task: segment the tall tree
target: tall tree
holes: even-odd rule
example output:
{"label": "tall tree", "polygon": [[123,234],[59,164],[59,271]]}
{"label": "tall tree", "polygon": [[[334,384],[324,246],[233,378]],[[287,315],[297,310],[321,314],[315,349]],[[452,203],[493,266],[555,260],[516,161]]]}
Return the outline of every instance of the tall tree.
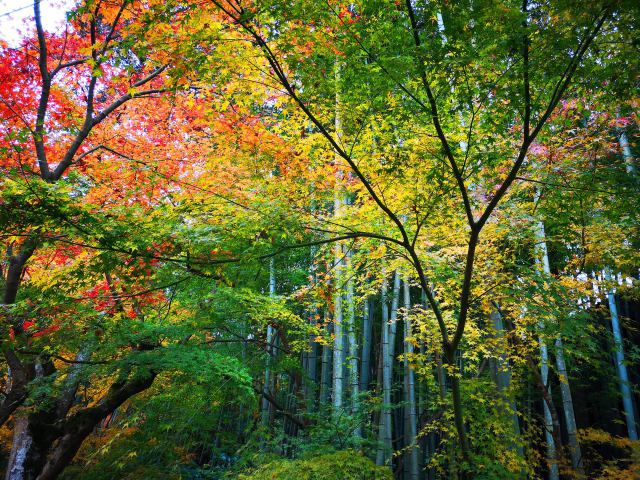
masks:
{"label": "tall tree", "polygon": [[623,341],[620,325],[615,297],[615,288],[610,288],[607,293],[607,297],[611,320],[614,343],[614,355],[623,405],[625,420],[629,439],[634,440],[638,440],[638,436],[635,418],[631,389],[624,356]]}
{"label": "tall tree", "polygon": [[[582,455],[580,447],[572,397],[565,359],[563,342],[560,334],[557,334],[554,342],[555,350],[554,349],[559,380],[568,437],[570,454],[573,468],[579,471],[583,471]],[[542,267],[542,270],[545,275],[550,275],[551,273],[544,226],[541,220],[536,225],[536,235]]]}
{"label": "tall tree", "polygon": [[[471,294],[474,284],[475,259],[482,231],[505,198],[523,166],[529,150],[569,87],[575,75],[585,63],[585,56],[616,7],[606,3],[563,24],[567,5],[529,6],[527,2],[505,7],[508,12],[499,24],[486,17],[487,12],[462,6],[429,5],[418,9],[408,0],[403,11],[391,6],[388,11],[369,9],[347,9],[334,18],[316,9],[288,9],[302,16],[301,21],[325,23],[335,30],[334,39],[345,52],[364,52],[376,59],[375,68],[387,90],[391,85],[413,103],[413,110],[437,138],[450,180],[457,191],[463,218],[466,222],[467,246],[459,279],[453,330],[447,326],[439,291],[433,295],[431,273],[417,249],[413,234],[373,185],[364,165],[358,162],[354,148],[344,148],[345,141],[336,136],[325,120],[320,103],[312,101],[308,71],[294,56],[282,56],[282,52],[299,43],[289,35],[293,30],[278,29],[278,37],[267,33],[281,6],[276,2],[268,15],[250,12],[234,2],[214,2],[220,11],[247,34],[261,51],[276,81],[299,110],[308,118],[337,154],[351,169],[371,200],[399,235],[364,232],[347,233],[355,237],[378,236],[404,251],[415,269],[438,323],[447,365],[456,372],[458,346],[463,338],[472,305]],[[488,138],[505,142],[497,162],[503,170],[498,183],[488,186],[487,193],[480,198],[477,183],[469,182],[466,172],[484,179],[493,166],[482,162],[482,146],[471,156],[452,147],[451,132],[456,130],[445,110],[445,97],[456,106],[458,90],[451,90],[450,84],[463,76],[468,60],[457,71],[452,63],[447,64],[447,54],[460,59],[459,48],[468,53],[468,59],[476,58],[479,51],[488,48],[505,60],[477,66],[478,75],[468,76],[467,102],[479,97],[488,99],[472,109],[472,118],[463,124],[473,126],[462,133],[472,137],[476,129],[489,128],[484,119],[498,114],[497,109],[510,104],[504,124],[487,130]],[[396,18],[389,32],[370,30],[394,40],[393,46],[410,47],[404,34],[408,28],[413,64],[407,63],[401,75],[393,74],[378,50],[380,45],[367,36],[355,37],[352,32],[367,33],[360,27],[392,16]],[[459,375],[453,374],[450,381],[457,434],[463,458],[469,461],[471,451],[463,410]],[[448,37],[461,36],[455,46],[449,42],[444,46],[424,33],[424,28],[436,8],[443,17],[457,15],[457,25]],[[498,77],[506,75],[509,80],[499,91],[484,80],[488,75]],[[540,56],[538,45],[548,40],[554,43],[553,55]],[[472,19],[474,41],[465,43],[467,25]],[[514,119],[518,122],[518,143],[508,141],[506,135],[513,139]],[[515,55],[518,60],[518,68],[510,64]],[[541,18],[555,18],[559,21],[548,23]],[[476,138],[468,138],[467,145],[474,143]],[[453,68],[456,74],[449,73],[446,68]],[[510,41],[497,42],[497,37]],[[298,88],[300,82],[305,83],[303,89]],[[506,18],[510,27],[504,29]]]}
{"label": "tall tree", "polygon": [[410,285],[407,279],[403,283],[403,299],[404,313],[403,317],[404,333],[404,357],[403,362],[405,383],[404,400],[406,403],[405,409],[406,413],[406,425],[405,432],[406,444],[408,448],[405,471],[409,472],[406,478],[412,480],[418,480],[420,475],[419,464],[419,453],[417,431],[417,419],[414,370],[411,367],[410,363],[413,359],[412,327],[411,318],[411,306]]}

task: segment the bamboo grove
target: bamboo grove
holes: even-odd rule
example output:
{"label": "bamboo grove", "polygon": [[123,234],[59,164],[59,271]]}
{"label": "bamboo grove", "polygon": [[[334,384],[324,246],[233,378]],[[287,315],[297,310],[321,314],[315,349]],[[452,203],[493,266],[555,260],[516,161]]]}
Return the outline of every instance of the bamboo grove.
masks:
{"label": "bamboo grove", "polygon": [[634,1],[456,1],[368,0],[349,3],[313,0],[85,0],[68,3],[67,23],[51,30],[43,22],[44,0],[34,0],[19,42],[0,41],[0,159],[1,323],[0,459],[6,480],[115,479],[630,479],[640,475],[639,411],[640,366],[639,187],[638,6]]}

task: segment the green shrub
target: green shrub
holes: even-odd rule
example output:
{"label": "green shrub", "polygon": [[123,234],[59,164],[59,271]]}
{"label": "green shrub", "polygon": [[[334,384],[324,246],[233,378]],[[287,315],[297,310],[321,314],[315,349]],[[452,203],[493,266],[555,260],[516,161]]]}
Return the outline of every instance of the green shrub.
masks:
{"label": "green shrub", "polygon": [[328,454],[296,460],[280,460],[269,463],[247,474],[241,474],[237,480],[392,480],[392,473],[388,467],[378,467],[373,462],[356,451],[347,450]]}

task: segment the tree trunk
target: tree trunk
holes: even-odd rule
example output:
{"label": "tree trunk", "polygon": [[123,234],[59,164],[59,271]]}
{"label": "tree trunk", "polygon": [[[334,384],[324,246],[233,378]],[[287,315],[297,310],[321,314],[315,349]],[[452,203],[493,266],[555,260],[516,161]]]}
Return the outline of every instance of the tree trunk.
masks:
{"label": "tree trunk", "polygon": [[[455,371],[456,370],[456,352],[451,350],[444,353],[449,368],[456,373],[450,374],[450,382],[454,415],[455,426],[461,446],[460,447],[462,452],[463,460],[468,461],[466,454],[469,450],[468,438],[466,432],[466,428],[463,421],[462,403],[460,381],[460,373]],[[463,472],[463,478],[467,478],[466,472]]]}
{"label": "tree trunk", "polygon": [[551,436],[551,442],[549,442],[549,436],[547,436],[549,475],[558,477],[559,465],[564,463],[561,450],[554,450],[549,453],[549,445],[561,445],[561,437],[559,417],[549,389],[546,385],[543,379],[543,373],[539,372],[535,363],[530,356],[526,356],[526,360],[536,380],[536,384],[542,395],[544,404],[548,412],[548,420],[545,415],[545,433]]}
{"label": "tree trunk", "polygon": [[7,305],[15,303],[19,286],[21,282],[26,263],[33,254],[36,247],[36,243],[35,239],[29,238],[19,247],[18,253],[14,255],[9,251],[9,265],[8,265],[3,298],[3,304]]}
{"label": "tree trunk", "polygon": [[[626,424],[629,439],[634,440],[638,440],[638,436],[634,411],[631,387],[625,363],[622,333],[620,325],[615,297],[615,290],[612,286],[607,294],[609,308],[610,312],[613,336],[614,340],[614,355],[620,389],[622,398]],[[610,279],[610,275],[607,272],[606,276]]]}
{"label": "tree trunk", "polygon": [[[547,445],[547,460],[549,471],[549,480],[559,480],[558,457],[553,433],[554,429],[554,424],[548,402],[543,399],[544,425],[546,445]],[[541,362],[540,369],[543,394],[545,390],[550,399],[549,386],[549,367],[548,352],[545,340],[542,336],[539,336],[540,356]]]}
{"label": "tree trunk", "polygon": [[406,414],[407,422],[405,434],[407,438],[406,446],[409,449],[405,455],[405,471],[409,471],[406,477],[410,480],[419,480],[419,448],[417,442],[417,417],[415,399],[415,381],[414,372],[410,365],[410,359],[413,353],[413,344],[408,340],[412,335],[412,329],[410,313],[411,308],[410,293],[410,284],[405,279],[403,292],[404,294],[404,359],[405,397],[407,416]]}
{"label": "tree trunk", "polygon": [[[333,318],[334,332],[333,359],[333,386],[332,397],[333,415],[340,415],[343,402],[344,366],[344,342],[343,319],[343,288],[342,281],[344,261],[344,250],[341,242],[336,242],[334,249],[334,271],[335,275],[334,314]],[[342,135],[340,87],[340,78],[341,64],[336,60],[335,65],[335,133],[337,141]],[[343,172],[339,169],[336,173],[336,184],[334,194],[334,217],[340,217],[343,204],[343,195],[341,182]],[[339,153],[335,152],[336,163],[339,163]]]}
{"label": "tree trunk", "polygon": [[560,387],[563,404],[563,408],[568,436],[570,454],[573,468],[580,472],[583,472],[583,466],[581,450],[579,442],[571,392],[568,377],[564,356],[564,349],[561,337],[558,335],[555,341],[555,352],[557,371],[560,382]]}
{"label": "tree trunk", "polygon": [[0,425],[1,427],[28,396],[28,383],[33,377],[33,369],[29,366],[23,364],[12,349],[5,349],[3,353],[8,366],[8,379],[7,392],[3,401],[0,407]]}
{"label": "tree trunk", "polygon": [[75,359],[76,363],[70,366],[64,381],[64,386],[56,403],[56,416],[59,418],[64,418],[72,407],[76,398],[76,394],[79,384],[78,378],[82,369],[82,363],[90,358],[90,348],[86,345],[76,354]]}
{"label": "tree trunk", "polygon": [[[273,353],[272,343],[274,342],[274,329],[270,324],[267,327],[266,341],[267,361],[265,369],[262,404],[261,407],[261,417],[263,426],[268,426],[270,419],[270,403],[266,398],[269,393],[271,382],[271,365]],[[276,289],[275,266],[274,258],[271,257],[269,271],[269,294],[271,298],[275,297]]]}
{"label": "tree trunk", "polygon": [[389,325],[389,355],[391,358],[391,364],[392,366],[395,358],[395,349],[397,325],[397,321],[400,293],[400,276],[397,271],[394,274],[393,294],[392,297],[390,318]]}
{"label": "tree trunk", "polygon": [[[305,391],[306,405],[309,412],[314,412],[316,409],[316,396],[318,391],[317,364],[319,346],[316,340],[315,328],[308,336],[309,351],[306,356],[306,372],[307,374],[305,386]],[[317,284],[317,270],[316,261],[317,247],[311,246],[310,267],[311,287],[315,288]],[[315,305],[310,308],[308,322],[311,327],[315,327],[318,322],[319,314],[318,308]],[[315,200],[311,200],[311,211],[312,215],[316,212]]]}
{"label": "tree trunk", "polygon": [[[507,355],[504,352],[500,354],[496,370],[496,382],[499,394],[509,403],[511,410],[511,415],[514,437],[519,438],[521,434],[520,426],[519,422],[517,405],[513,399],[508,397],[508,390],[511,384],[511,369]],[[505,330],[502,316],[496,308],[490,315],[494,328],[499,338],[503,339]],[[520,457],[525,454],[521,445],[516,445],[515,448]]]}
{"label": "tree trunk", "polygon": [[381,357],[380,362],[382,365],[382,390],[383,396],[379,422],[378,441],[378,448],[376,458],[376,464],[381,466],[386,464],[389,460],[392,452],[391,439],[391,430],[392,426],[391,417],[391,369],[389,312],[387,302],[388,291],[387,286],[387,280],[386,277],[383,281],[381,289],[382,318],[381,327]]}
{"label": "tree trunk", "polygon": [[333,350],[333,380],[332,403],[334,415],[339,415],[342,407],[343,399],[343,387],[344,347],[343,343],[344,337],[343,327],[342,288],[342,263],[341,265],[342,249],[339,243],[335,250],[335,261],[334,265],[335,277],[334,309],[333,322],[333,331],[334,335]]}
{"label": "tree trunk", "polygon": [[29,451],[33,442],[33,440],[28,430],[28,419],[24,417],[18,417],[14,419],[13,434],[13,440],[11,452],[9,458],[5,476],[5,480],[26,480],[28,477],[26,473],[25,465]]}
{"label": "tree trunk", "polygon": [[[358,363],[358,347],[355,326],[355,310],[354,289],[353,270],[350,268],[348,273],[349,277],[347,284],[347,293],[346,297],[347,303],[347,335],[349,348],[348,349],[349,354],[348,361],[351,402],[351,413],[355,415],[359,412],[359,386]],[[354,432],[355,436],[362,436],[361,426],[359,425]],[[349,254],[349,267],[351,267]]]}
{"label": "tree trunk", "polygon": [[[328,403],[331,383],[331,358],[332,356],[331,347],[325,342],[322,347],[321,375],[320,396],[319,401],[321,405],[325,405]],[[329,335],[332,333],[331,323],[329,321],[329,315],[328,310],[325,310],[324,316]]]}
{"label": "tree trunk", "polygon": [[360,391],[368,391],[369,387],[370,372],[371,366],[371,346],[372,338],[373,316],[372,300],[368,298],[364,300],[363,317],[362,348],[361,360]]}
{"label": "tree trunk", "polygon": [[54,480],[71,461],[86,438],[94,429],[98,423],[131,397],[149,388],[155,379],[156,374],[152,373],[134,378],[126,382],[113,384],[105,398],[96,405],[82,410],[75,414],[63,423],[62,434],[57,442],[53,445],[46,462],[36,480]]}
{"label": "tree trunk", "polygon": [[[549,381],[549,366],[548,349],[544,337],[539,334],[540,362],[540,370],[543,396],[546,394],[550,400],[543,399],[543,408],[545,432],[545,437],[547,448],[547,461],[549,472],[549,480],[559,480],[559,462],[558,448],[562,448],[561,444],[556,445],[553,419],[549,405],[551,401]],[[542,222],[538,222],[536,229],[536,237],[539,243],[538,246],[539,251],[536,257],[536,263],[542,266],[545,273],[550,272],[550,269],[545,239],[544,228]],[[543,331],[543,324],[538,324],[539,330]]]}
{"label": "tree trunk", "polygon": [[633,155],[630,148],[626,132],[622,129],[619,135],[619,143],[625,163],[627,173],[631,174],[635,173],[635,166],[633,162]]}
{"label": "tree trunk", "polygon": [[[446,397],[446,379],[442,360],[442,356],[440,352],[436,351],[434,357],[436,368],[436,380],[440,402],[444,404]],[[436,443],[435,432],[431,432],[428,439],[429,447],[425,449],[425,460],[424,462],[427,466],[431,461],[431,456],[436,450]],[[428,311],[430,307],[427,301],[426,293],[423,288],[421,291],[421,302],[424,309]],[[430,480],[435,478],[436,474],[436,469],[432,467],[428,469],[426,477]],[[425,403],[429,396],[429,392],[428,389],[425,393]],[[421,344],[421,350],[423,354],[426,347],[424,344]],[[419,402],[422,406],[422,401]]]}
{"label": "tree trunk", "polygon": [[[13,436],[12,448],[6,472],[6,480],[32,480],[36,479],[44,464],[52,441],[55,437],[51,432],[51,428],[37,428],[35,419],[39,417],[39,411],[38,413],[22,416],[18,416],[15,420]],[[49,420],[51,420],[46,414],[42,416]]]}
{"label": "tree trunk", "polygon": [[317,368],[318,344],[314,338],[309,338],[309,346],[310,350],[307,355],[307,379],[305,391],[305,396],[308,410],[311,412],[315,411],[316,407],[317,381]]}
{"label": "tree trunk", "polygon": [[[33,413],[22,416],[16,418],[11,452],[5,478],[9,480],[32,480],[36,478],[43,466],[51,443],[55,437],[51,432],[49,425],[56,421],[54,406],[41,410],[37,410]],[[43,377],[51,372],[51,368],[44,369],[42,364],[38,362],[34,366],[34,377]],[[40,424],[46,424],[45,428],[40,428]]]}
{"label": "tree trunk", "polygon": [[[42,454],[38,444],[34,441],[28,417],[15,417],[13,436],[13,441],[5,476],[6,480],[15,480],[32,479],[39,469],[41,462]],[[24,365],[11,348],[5,348],[3,352],[9,366],[10,388],[3,401],[0,411],[0,426],[4,423],[18,408],[28,396],[28,383],[36,376],[42,376],[43,372],[40,366],[35,364]],[[36,240],[29,237],[19,248],[19,252],[14,255],[10,246],[8,253],[9,261],[2,298],[4,306],[15,303],[19,287],[22,280],[26,263],[33,254],[36,247]],[[18,319],[9,316],[8,322],[14,330],[15,334],[21,333],[22,326]]]}
{"label": "tree trunk", "polygon": [[[563,408],[568,436],[570,453],[573,468],[583,474],[583,467],[581,450],[579,442],[571,392],[564,357],[564,350],[562,340],[559,333],[555,341],[555,354],[558,373],[563,404]],[[536,235],[538,241],[539,255],[542,265],[543,271],[545,275],[551,275],[544,225],[540,220],[537,224]]]}

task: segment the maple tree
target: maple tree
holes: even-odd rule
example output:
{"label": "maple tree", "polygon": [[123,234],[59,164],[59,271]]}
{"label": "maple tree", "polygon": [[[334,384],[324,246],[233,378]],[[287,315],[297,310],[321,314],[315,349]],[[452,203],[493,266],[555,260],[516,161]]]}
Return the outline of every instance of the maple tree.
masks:
{"label": "maple tree", "polygon": [[[329,26],[311,30],[311,36],[318,31],[332,40],[328,45],[320,44],[314,52],[319,63],[308,59],[311,52],[305,50],[306,64],[302,63],[295,48],[301,40],[298,24],[293,20],[286,28],[269,26],[280,19],[268,9],[254,9],[232,2],[216,2],[219,8],[237,24],[263,53],[272,76],[351,170],[369,199],[373,201],[398,235],[352,231],[345,233],[355,238],[377,236],[404,250],[414,269],[440,330],[443,352],[449,371],[458,438],[464,460],[470,462],[470,446],[465,426],[456,356],[470,315],[476,254],[481,244],[481,232],[505,197],[524,164],[530,148],[552,115],[572,81],[573,76],[611,13],[612,5],[603,4],[597,15],[575,16],[576,25],[570,34],[562,22],[554,25],[538,21],[537,7],[526,4],[504,8],[503,21],[512,22],[506,30],[481,16],[489,11],[476,6],[471,27],[463,20],[466,7],[431,6],[419,11],[410,2],[387,9],[386,13],[397,19],[404,15],[409,23],[409,36],[402,22],[386,23],[381,29],[378,15],[385,15],[373,5],[352,6],[351,10],[305,10],[309,5],[301,3],[291,16],[300,15],[300,22]],[[442,293],[416,248],[420,226],[430,233],[429,213],[413,204],[417,228],[403,220],[397,206],[386,199],[384,189],[376,190],[377,180],[369,178],[366,162],[371,155],[361,154],[356,148],[361,146],[360,131],[381,106],[365,100],[359,87],[368,92],[377,88],[391,96],[396,92],[412,105],[409,115],[437,139],[431,155],[449,167],[444,180],[459,191],[452,207],[457,210],[447,228],[457,228],[456,238],[466,238],[467,245],[457,252],[456,263],[462,267],[457,280],[445,280],[447,287]],[[349,102],[353,102],[353,111],[357,111],[351,137],[344,131],[332,131],[326,117],[332,106],[318,100],[314,89],[320,81],[315,73],[332,56],[341,64],[340,75],[349,81],[327,83],[327,87],[340,92],[341,100],[334,105],[342,113]],[[390,66],[378,50],[378,38],[382,33],[390,44],[405,47],[405,64]],[[424,59],[423,29],[430,14],[441,23],[446,14],[448,27],[435,28],[440,34],[428,39],[432,59]],[[367,68],[355,54],[351,63],[339,57],[357,53],[368,56],[372,69],[364,84],[358,84],[357,70]],[[560,48],[553,50],[559,56],[542,58],[536,45],[546,43],[545,34],[551,42],[571,48],[568,55]],[[475,56],[478,51],[495,59],[490,66],[459,60]],[[454,130],[458,122],[459,148],[445,130]],[[511,42],[503,52],[495,37],[502,37]],[[453,310],[453,325],[447,325],[444,312]],[[542,75],[551,77],[552,88],[547,91],[548,80],[535,80]],[[477,137],[490,138],[491,152],[484,153],[488,145]],[[448,29],[452,31],[456,42],[447,40]],[[455,52],[453,63],[446,58],[449,52]],[[393,50],[385,44],[385,56]],[[509,119],[509,124],[500,123],[499,118]],[[282,7],[277,1],[273,6],[275,11]],[[448,89],[451,93],[449,101],[444,100]],[[367,13],[371,16],[371,26],[367,25]],[[305,82],[308,75],[316,84]],[[451,105],[442,112],[442,104]]]}
{"label": "maple tree", "polygon": [[[76,9],[64,34],[49,36],[41,27],[39,2],[34,3],[36,30],[33,39],[25,39],[20,48],[3,47],[4,83],[7,87],[2,96],[3,132],[3,223],[8,255],[3,302],[3,354],[11,369],[10,388],[2,404],[2,423],[24,403],[41,405],[15,424],[13,449],[7,469],[10,478],[56,478],[95,426],[131,396],[150,387],[159,370],[136,358],[160,347],[148,322],[121,330],[120,318],[143,323],[148,310],[160,309],[167,300],[152,271],[172,245],[165,237],[159,240],[141,236],[145,226],[141,219],[164,203],[166,180],[185,172],[179,163],[180,147],[189,148],[180,127],[194,122],[197,112],[157,96],[174,88],[166,74],[166,58],[153,56],[153,42],[146,36],[155,16],[150,14],[144,23],[133,20],[144,15],[140,5],[125,1],[117,3],[91,2]],[[73,399],[84,376],[113,380],[110,384],[98,383],[94,401],[75,411]],[[29,397],[28,384],[35,381],[50,386],[35,399]],[[155,150],[158,157],[152,168],[137,157]],[[83,365],[99,366],[110,363],[111,369],[81,372]],[[129,190],[130,182],[138,182],[146,188]],[[173,137],[167,134],[166,121],[174,125]],[[148,118],[148,108],[155,108],[158,117]],[[176,151],[166,152],[169,144],[176,145]],[[75,331],[76,341],[65,341]],[[131,230],[136,222],[140,231]],[[130,211],[123,207],[137,205]]]}

